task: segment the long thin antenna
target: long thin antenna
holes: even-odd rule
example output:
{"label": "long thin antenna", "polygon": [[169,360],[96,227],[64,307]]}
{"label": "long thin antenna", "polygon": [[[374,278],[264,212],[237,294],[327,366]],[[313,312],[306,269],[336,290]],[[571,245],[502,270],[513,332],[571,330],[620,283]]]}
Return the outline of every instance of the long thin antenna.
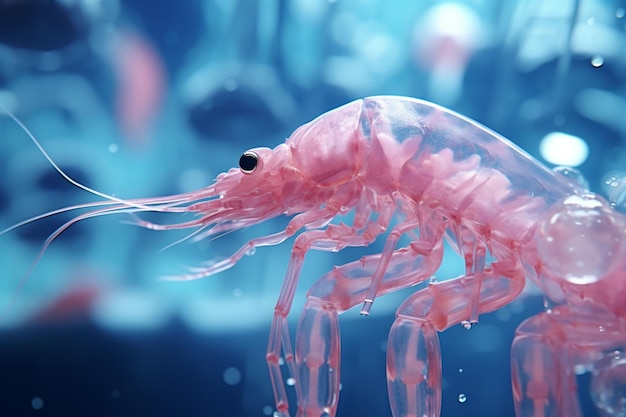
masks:
{"label": "long thin antenna", "polygon": [[147,206],[131,201],[126,200],[100,192],[80,183],[72,178],[61,169],[54,161],[28,128],[10,111],[0,102],[0,109],[22,129],[35,145],[55,170],[67,181],[71,184],[83,190],[107,200],[132,207],[153,211],[154,207]]}

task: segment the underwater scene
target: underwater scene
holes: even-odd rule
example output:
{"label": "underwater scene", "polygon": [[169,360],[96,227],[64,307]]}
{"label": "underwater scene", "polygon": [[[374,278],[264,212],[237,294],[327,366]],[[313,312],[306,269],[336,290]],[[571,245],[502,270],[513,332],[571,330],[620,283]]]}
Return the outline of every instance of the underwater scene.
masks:
{"label": "underwater scene", "polygon": [[0,4],[0,417],[43,416],[380,416],[599,416],[626,416],[626,44],[626,0],[462,0],[191,0],[187,1],[77,0],[20,0]]}

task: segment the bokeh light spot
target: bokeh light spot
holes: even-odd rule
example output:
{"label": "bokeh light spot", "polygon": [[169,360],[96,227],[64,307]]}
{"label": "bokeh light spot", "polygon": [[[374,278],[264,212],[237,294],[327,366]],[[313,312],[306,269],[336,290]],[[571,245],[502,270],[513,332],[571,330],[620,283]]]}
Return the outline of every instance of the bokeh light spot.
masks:
{"label": "bokeh light spot", "polygon": [[561,132],[551,132],[544,137],[541,141],[539,148],[540,153],[543,159],[550,163],[558,165],[564,165],[574,167],[581,165],[588,158],[589,150],[587,143],[579,137]]}
{"label": "bokeh light spot", "polygon": [[223,378],[227,385],[234,386],[241,382],[241,373],[237,368],[233,367],[230,367],[225,370],[223,374]]}
{"label": "bokeh light spot", "polygon": [[31,405],[33,409],[37,410],[41,410],[43,408],[44,404],[44,402],[42,398],[40,397],[34,397],[31,401]]}

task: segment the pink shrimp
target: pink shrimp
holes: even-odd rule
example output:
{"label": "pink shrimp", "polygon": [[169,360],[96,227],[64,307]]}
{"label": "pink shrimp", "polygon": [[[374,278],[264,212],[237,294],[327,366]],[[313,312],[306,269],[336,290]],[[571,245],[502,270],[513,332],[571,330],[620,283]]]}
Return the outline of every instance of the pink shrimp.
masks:
{"label": "pink shrimp", "polygon": [[[400,306],[388,338],[387,357],[388,390],[393,416],[439,416],[441,403],[441,358],[437,332],[463,322],[476,323],[480,314],[498,309],[519,297],[528,276],[556,305],[521,325],[512,348],[513,391],[517,416],[581,416],[576,397],[575,370],[594,370],[594,400],[609,415],[622,415],[625,406],[616,387],[624,382],[626,363],[622,356],[626,341],[626,253],[625,240],[626,220],[603,200],[546,168],[503,137],[458,114],[424,101],[400,97],[374,97],[349,103],[297,129],[284,143],[273,149],[255,148],[242,154],[238,168],[219,175],[213,184],[194,193],[126,201],[99,194],[109,201],[67,208],[95,207],[59,228],[46,242],[44,248],[65,229],[80,220],[113,213],[151,211],[196,213],[195,219],[180,224],[162,225],[140,221],[141,226],[160,230],[191,228],[195,239],[214,236],[283,215],[292,217],[284,231],[250,240],[229,258],[174,279],[191,280],[215,274],[232,266],[255,247],[279,244],[297,233],[283,284],[275,309],[266,356],[278,415],[289,416],[289,406],[279,360],[282,352],[295,383],[298,416],[335,416],[340,383],[340,346],[338,314],[360,304],[362,314],[368,315],[377,296],[427,281],[441,265],[445,238],[464,259],[466,271],[460,277],[430,284],[417,291]],[[305,257],[309,250],[339,251],[348,246],[366,246],[385,235],[384,251],[334,268],[311,287],[299,321],[293,350],[287,321]],[[352,224],[330,223],[336,216],[353,212]],[[408,238],[409,244],[399,248],[402,237]]]}

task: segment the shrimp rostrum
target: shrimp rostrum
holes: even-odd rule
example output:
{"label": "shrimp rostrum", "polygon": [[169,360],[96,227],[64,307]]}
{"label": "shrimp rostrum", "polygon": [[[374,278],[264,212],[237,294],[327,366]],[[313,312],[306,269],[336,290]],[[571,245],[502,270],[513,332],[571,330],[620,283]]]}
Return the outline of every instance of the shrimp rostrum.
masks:
{"label": "shrimp rostrum", "polygon": [[[181,224],[160,225],[139,220],[140,225],[154,229],[192,228],[195,239],[218,235],[283,215],[291,217],[283,231],[251,240],[228,258],[176,278],[184,280],[209,276],[231,267],[253,248],[278,244],[295,235],[287,270],[274,312],[266,355],[278,416],[291,415],[279,359],[283,356],[295,384],[298,416],[335,416],[340,384],[340,336],[337,315],[359,304],[363,315],[368,315],[377,296],[428,281],[441,265],[445,239],[465,261],[464,273],[456,278],[427,282],[400,305],[388,337],[387,356],[388,392],[393,416],[439,416],[441,405],[441,357],[437,332],[462,322],[477,323],[480,314],[501,308],[520,296],[528,277],[551,301],[553,307],[521,324],[512,347],[513,392],[517,416],[581,416],[576,393],[576,371],[593,371],[592,398],[607,415],[624,415],[626,405],[621,397],[626,379],[626,278],[625,219],[607,201],[543,166],[503,137],[456,113],[424,101],[400,97],[373,97],[352,102],[325,114],[296,130],[284,143],[274,148],[254,148],[241,155],[239,166],[219,175],[213,184],[196,192],[150,199],[124,200],[108,198],[102,205],[68,223],[48,239],[46,245],[74,221],[112,213],[151,211],[196,213],[194,219]],[[339,251],[346,247],[366,246],[378,239],[384,239],[383,251],[333,268],[309,289],[292,348],[287,319],[308,250]],[[350,213],[348,224],[332,222],[335,217]]]}

